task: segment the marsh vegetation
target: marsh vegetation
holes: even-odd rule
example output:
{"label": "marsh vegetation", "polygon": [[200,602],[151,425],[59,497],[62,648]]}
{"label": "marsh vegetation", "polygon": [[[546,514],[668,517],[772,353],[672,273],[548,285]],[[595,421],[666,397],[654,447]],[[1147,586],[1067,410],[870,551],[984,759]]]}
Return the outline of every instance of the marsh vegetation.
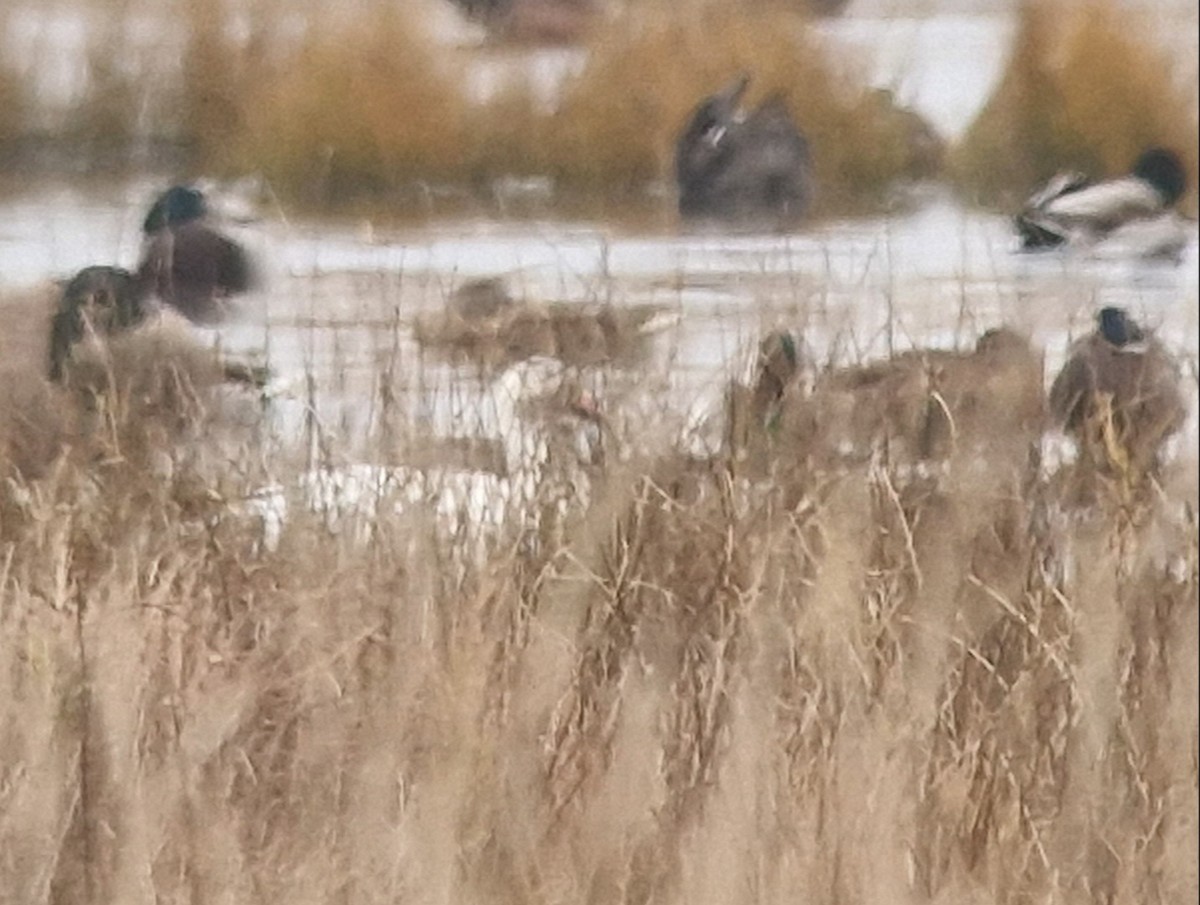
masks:
{"label": "marsh vegetation", "polygon": [[[61,120],[24,93],[28,73],[0,71],[0,152],[16,174],[71,163],[107,180],[127,169],[264,175],[271,192],[265,220],[236,234],[275,256],[245,304],[283,389],[232,382],[223,355],[245,323],[198,337],[161,319],[100,343],[86,331],[61,384],[44,378],[57,278],[89,263],[132,264],[149,191],[69,194],[9,208],[0,262],[0,889],[0,898],[33,903],[311,903],[989,905],[1135,905],[1193,900],[1197,889],[1200,533],[1196,457],[1194,229],[1183,268],[1160,262],[1113,269],[1071,256],[1013,260],[1007,219],[950,206],[907,215],[894,190],[931,172],[911,155],[913,120],[826,48],[818,26],[771,2],[665,18],[658,2],[627,3],[630,19],[595,20],[551,107],[531,76],[481,99],[468,90],[462,54],[427,42],[420,21],[359,2],[325,15],[299,4],[186,1],[172,7],[174,64],[128,40],[141,0],[85,0],[115,27],[86,30],[92,76]],[[821,191],[815,223],[790,236],[685,235],[629,232],[637,204],[665,205],[674,135],[699,97],[749,65],[757,101],[777,93],[812,140]],[[948,177],[971,201],[1022,197],[1045,173],[1021,143],[1037,123],[1091,122],[1088,54],[1048,51],[1068,89],[1030,90],[1058,4],[1020,4],[1017,51],[994,100],[947,157]],[[1178,389],[1147,453],[1103,404],[1068,425],[1052,378],[1081,349],[1099,304],[1123,304],[1157,334],[1155,373]],[[1194,98],[1178,116],[1164,83],[1131,81],[1165,100],[1095,132],[1063,126],[1051,146],[1073,165],[1123,173],[1142,141],[1177,145],[1195,182]],[[556,222],[389,225],[446,206],[490,211],[504,177],[552,178],[556,213],[594,193],[622,228]],[[475,429],[498,418],[482,401],[514,365],[556,358],[565,377],[515,449]],[[1104,3],[1094,7],[1114,72],[1155,45]],[[469,473],[510,494],[479,533],[449,482]],[[341,505],[356,477],[417,473],[419,483],[374,482],[368,506]],[[514,499],[522,455],[542,462],[532,494]],[[697,424],[691,402],[714,389],[713,423]],[[297,212],[364,213],[366,227]],[[1058,427],[1081,439],[1076,458]]]}

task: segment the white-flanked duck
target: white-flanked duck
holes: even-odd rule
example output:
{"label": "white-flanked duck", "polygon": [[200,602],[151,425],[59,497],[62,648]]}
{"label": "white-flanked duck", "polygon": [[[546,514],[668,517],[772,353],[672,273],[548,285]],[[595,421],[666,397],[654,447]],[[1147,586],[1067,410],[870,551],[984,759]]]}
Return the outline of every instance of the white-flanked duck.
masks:
{"label": "white-flanked duck", "polygon": [[1129,175],[1097,183],[1077,172],[1060,172],[1028,200],[1015,220],[1023,251],[1079,244],[1092,246],[1110,239],[1132,245],[1139,235],[1152,239],[1139,253],[1152,255],[1177,254],[1187,239],[1187,233],[1174,207],[1187,189],[1187,178],[1180,158],[1172,150],[1153,147],[1139,156]]}
{"label": "white-flanked duck", "polygon": [[499,468],[472,468],[443,465],[424,467],[362,463],[323,466],[303,472],[290,484],[275,482],[252,495],[243,509],[262,520],[264,548],[275,548],[294,505],[321,516],[328,529],[369,533],[378,519],[388,513],[432,516],[440,537],[456,544],[465,540],[472,555],[486,550],[489,544],[505,537],[505,529],[524,530],[537,526],[549,510],[560,516],[573,506],[587,505],[592,469],[600,464],[603,444],[602,421],[589,394],[582,389],[573,372],[556,359],[535,357],[506,368],[487,388],[483,404],[491,413],[490,433],[502,452]]}

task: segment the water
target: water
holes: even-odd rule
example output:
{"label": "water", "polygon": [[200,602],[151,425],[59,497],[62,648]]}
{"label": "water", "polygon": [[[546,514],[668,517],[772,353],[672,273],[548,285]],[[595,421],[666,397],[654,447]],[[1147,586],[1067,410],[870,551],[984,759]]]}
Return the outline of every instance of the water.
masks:
{"label": "water", "polygon": [[[819,223],[789,236],[690,234],[675,228],[657,231],[617,222],[448,219],[392,232],[365,230],[358,224],[319,224],[273,215],[234,231],[268,264],[265,290],[245,300],[243,319],[205,337],[233,352],[265,356],[280,385],[302,386],[310,373],[318,411],[331,430],[361,435],[377,416],[381,373],[388,372],[416,425],[426,423],[476,380],[472,372],[423,356],[412,340],[411,324],[421,313],[440,310],[452,288],[470,277],[504,275],[517,296],[539,301],[666,305],[681,313],[679,327],[661,336],[657,355],[629,380],[679,409],[713,400],[758,333],[777,324],[801,329],[817,358],[843,361],[877,356],[916,344],[959,347],[998,323],[1021,327],[1046,348],[1048,371],[1053,374],[1071,337],[1088,329],[1097,306],[1122,304],[1157,329],[1193,362],[1197,353],[1197,236],[1194,224],[1181,263],[1168,264],[1070,254],[1016,255],[1008,217],[964,208],[946,193],[931,188],[908,214]],[[951,138],[959,136],[995,85],[1013,26],[1008,3],[948,4],[923,17],[890,17],[887,3],[862,1],[845,17],[819,26],[876,85],[891,87]],[[135,264],[143,209],[157,186],[145,180],[117,186],[36,185],[0,201],[0,288],[39,284],[96,263]],[[78,41],[88,17],[68,6],[39,20],[35,7],[22,7],[8,41],[46,48]],[[578,63],[578,53],[557,51],[526,58],[552,99],[557,79]],[[49,101],[65,101],[78,89],[77,78],[57,64],[37,73]],[[486,58],[474,73],[481,93],[522,57]],[[283,424],[297,424],[304,405],[279,402]],[[63,54],[52,59],[80,61],[82,54]]]}

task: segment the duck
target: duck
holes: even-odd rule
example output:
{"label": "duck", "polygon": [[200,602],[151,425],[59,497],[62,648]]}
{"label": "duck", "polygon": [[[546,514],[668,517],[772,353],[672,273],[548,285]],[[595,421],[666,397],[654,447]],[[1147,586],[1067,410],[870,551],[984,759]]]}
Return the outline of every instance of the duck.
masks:
{"label": "duck", "polygon": [[133,329],[145,321],[149,312],[145,303],[145,295],[135,275],[129,271],[116,266],[98,265],[84,268],[63,285],[51,323],[48,363],[48,374],[51,382],[62,383],[74,345],[90,337],[97,339],[108,338]]}
{"label": "duck", "polygon": [[745,224],[772,223],[786,226],[805,218],[814,194],[812,161],[807,139],[794,122],[781,96],[774,94],[748,114],[740,106],[751,77],[743,72],[714,94],[702,100],[692,112],[677,141],[674,155],[679,214],[687,221],[704,220]]}
{"label": "duck", "polygon": [[1143,254],[1153,256],[1177,255],[1187,241],[1187,233],[1174,207],[1187,190],[1187,177],[1179,156],[1169,148],[1153,147],[1143,152],[1136,160],[1129,174],[1119,178],[1098,182],[1072,171],[1058,173],[1029,199],[1015,220],[1021,250],[1028,251],[1075,245],[1093,247],[1111,240],[1119,245],[1130,244],[1142,236]]}
{"label": "duck", "polygon": [[545,518],[560,518],[588,504],[593,475],[603,465],[604,421],[593,395],[584,389],[578,374],[556,359],[539,356],[509,366],[485,387],[481,420],[501,451],[499,467],[473,468],[447,464],[385,465],[363,462],[325,464],[303,471],[290,482],[273,481],[246,498],[240,512],[252,515],[261,525],[263,550],[276,550],[295,504],[321,517],[328,530],[337,533],[345,529],[362,541],[386,515],[432,514],[440,539],[453,544],[467,540],[470,555],[482,555],[498,541],[510,538],[505,529],[541,529]]}
{"label": "duck", "polygon": [[[50,324],[47,375],[51,383],[79,385],[88,381],[79,375],[80,367],[93,369],[108,357],[107,347],[120,342],[122,337],[142,333],[149,337],[157,331],[178,336],[169,344],[177,352],[186,342],[200,349],[204,344],[181,315],[173,315],[156,307],[136,274],[116,266],[95,265],[84,268],[63,284]],[[222,357],[220,364],[223,380],[264,390],[271,376],[263,365]],[[145,339],[133,339],[128,345],[147,344]],[[80,355],[80,346],[88,346],[87,354]]]}
{"label": "duck", "polygon": [[106,340],[139,327],[163,305],[173,308],[194,324],[211,325],[221,321],[228,310],[228,297],[252,289],[257,283],[256,271],[244,249],[206,224],[208,205],[204,192],[192,186],[175,185],[158,195],[143,218],[143,253],[135,271],[108,264],[87,266],[63,283],[52,317],[47,373],[52,382],[61,382],[74,346],[85,339]]}
{"label": "duck", "polygon": [[136,274],[142,292],[156,297],[164,304],[176,309],[195,324],[208,325],[219,323],[229,314],[231,297],[253,290],[259,282],[256,268],[245,248],[210,225],[208,201],[200,189],[187,185],[172,185],[155,199],[143,222],[143,246]]}
{"label": "duck", "polygon": [[1049,394],[1049,410],[1055,426],[1075,440],[1081,461],[1103,472],[1121,472],[1135,478],[1154,472],[1161,463],[1164,444],[1186,423],[1188,408],[1182,391],[1179,364],[1152,332],[1134,320],[1123,307],[1104,307],[1097,312],[1095,329],[1069,346],[1066,362],[1053,381]]}
{"label": "duck", "polygon": [[514,299],[500,278],[491,277],[466,282],[451,294],[445,310],[419,316],[414,325],[414,339],[422,347],[488,367],[503,368],[534,357],[556,358],[571,367],[584,367],[606,363],[635,363],[648,353],[655,337],[679,322],[680,312],[658,305],[595,305],[560,302],[544,303]]}
{"label": "duck", "polygon": [[[1007,457],[1021,463],[1039,432],[1043,416],[1043,358],[1024,335],[1009,327],[995,327],[983,333],[970,350],[914,349],[883,360],[825,369],[803,381],[804,355],[789,355],[777,337],[767,336],[762,349],[778,348],[775,359],[761,353],[754,392],[741,397],[750,414],[732,452],[763,464],[781,456],[827,468],[865,462],[883,450],[894,459],[915,464]],[[801,343],[793,336],[791,346],[798,349]]]}
{"label": "duck", "polygon": [[735,452],[749,447],[756,436],[773,433],[778,427],[785,399],[800,373],[804,363],[800,340],[790,330],[774,329],[766,333],[759,341],[751,357],[749,374],[731,382],[727,388],[725,405],[728,411],[727,426],[730,446]]}

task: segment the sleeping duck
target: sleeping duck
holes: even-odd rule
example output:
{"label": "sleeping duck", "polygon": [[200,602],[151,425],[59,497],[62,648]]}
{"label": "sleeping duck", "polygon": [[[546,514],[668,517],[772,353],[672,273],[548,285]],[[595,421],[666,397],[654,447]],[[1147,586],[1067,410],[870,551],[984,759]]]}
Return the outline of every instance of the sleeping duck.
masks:
{"label": "sleeping duck", "polygon": [[1185,192],[1187,180],[1182,163],[1176,153],[1163,148],[1151,148],[1138,157],[1129,175],[1097,183],[1076,172],[1059,173],[1029,199],[1015,219],[1023,250],[1036,250],[1071,244],[1093,245],[1122,237],[1128,241],[1143,233],[1151,238],[1150,246],[1142,243],[1142,253],[1152,255],[1177,254],[1186,240],[1186,234],[1173,207]]}
{"label": "sleeping duck", "polygon": [[228,311],[230,297],[251,290],[258,280],[251,259],[241,246],[212,227],[208,221],[208,208],[204,194],[194,187],[177,185],[170,188],[154,202],[143,223],[144,241],[137,277],[145,292],[157,296],[163,303],[175,308],[195,323],[210,324],[221,321]]}

